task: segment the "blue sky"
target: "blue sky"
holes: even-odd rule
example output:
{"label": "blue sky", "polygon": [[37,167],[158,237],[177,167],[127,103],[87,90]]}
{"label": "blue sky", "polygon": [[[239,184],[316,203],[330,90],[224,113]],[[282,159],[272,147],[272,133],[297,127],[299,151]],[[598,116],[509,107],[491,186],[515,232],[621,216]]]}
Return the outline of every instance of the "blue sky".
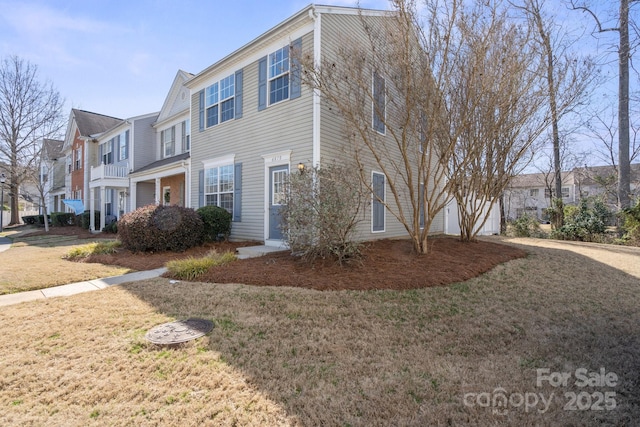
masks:
{"label": "blue sky", "polygon": [[[66,100],[67,109],[78,108],[122,118],[130,117],[160,110],[178,69],[197,73],[307,6],[310,1],[298,0],[258,1],[240,0],[232,1],[210,0],[134,0],[122,1],[84,0],[49,1],[27,0],[0,1],[0,57],[15,54],[38,66],[41,79],[50,80]],[[361,1],[363,7],[386,9],[388,4],[386,0]],[[331,4],[353,6],[357,3],[349,0],[331,0]]]}
{"label": "blue sky", "polygon": [[[307,6],[310,0],[127,0],[0,0],[0,57],[15,54],[38,66],[41,79],[50,80],[66,100],[66,113],[73,107],[122,118],[126,118],[156,111],[160,109],[178,69],[197,73]],[[611,62],[601,70],[609,79],[608,85],[594,92],[593,102],[615,105],[617,85],[616,53],[608,53],[617,33],[596,37],[588,35],[594,27],[593,21],[582,12],[568,11],[561,0],[547,0],[548,8],[564,21],[563,25],[577,34],[586,34],[580,50],[599,56],[600,60]],[[389,9],[388,0],[361,0],[360,5],[366,8]],[[326,0],[318,3],[356,7],[357,0]],[[632,79],[637,89],[638,74],[632,72]],[[632,8],[637,19],[640,7]],[[608,23],[615,25],[609,18]]]}

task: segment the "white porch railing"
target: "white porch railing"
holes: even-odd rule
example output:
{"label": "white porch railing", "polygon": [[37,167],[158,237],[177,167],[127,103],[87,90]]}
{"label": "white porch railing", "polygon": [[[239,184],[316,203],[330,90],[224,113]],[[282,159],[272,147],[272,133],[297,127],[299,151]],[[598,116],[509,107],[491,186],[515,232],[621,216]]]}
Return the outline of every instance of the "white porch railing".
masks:
{"label": "white porch railing", "polygon": [[128,175],[128,167],[124,166],[106,165],[102,164],[98,166],[91,166],[91,179],[92,181],[109,178],[126,178]]}

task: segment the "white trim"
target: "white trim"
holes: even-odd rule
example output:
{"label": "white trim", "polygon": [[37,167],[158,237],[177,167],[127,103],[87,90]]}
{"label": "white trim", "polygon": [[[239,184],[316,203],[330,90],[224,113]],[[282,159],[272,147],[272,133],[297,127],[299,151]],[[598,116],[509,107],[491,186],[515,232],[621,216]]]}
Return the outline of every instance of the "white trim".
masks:
{"label": "white trim", "polygon": [[212,168],[226,165],[231,164],[235,164],[235,154],[228,155],[202,161],[204,169],[208,169]]}
{"label": "white trim", "polygon": [[287,150],[268,154],[260,156],[264,159],[264,194],[263,198],[264,200],[263,205],[264,209],[263,228],[264,241],[266,246],[280,246],[284,244],[282,240],[275,240],[269,239],[269,228],[270,180],[269,168],[277,166],[287,165],[289,173],[291,170],[291,166],[290,162],[292,150]]}
{"label": "white trim", "polygon": [[[314,87],[312,104],[313,108],[312,113],[313,118],[312,123],[312,166],[316,168],[320,166],[321,140],[321,91]],[[314,20],[314,65],[319,66],[321,62],[321,14],[315,14],[310,10],[310,14]]]}
{"label": "white trim", "polygon": [[[372,199],[371,208],[371,216],[370,225],[371,233],[374,234],[382,233],[386,232],[386,206],[384,206],[386,202],[386,176],[384,173],[372,170],[371,175],[371,184],[372,188],[371,201]],[[374,197],[373,178],[375,174],[382,176],[384,180],[383,193],[383,202],[384,200],[383,206],[384,208],[383,213],[383,230],[373,230],[374,219],[373,218]]]}

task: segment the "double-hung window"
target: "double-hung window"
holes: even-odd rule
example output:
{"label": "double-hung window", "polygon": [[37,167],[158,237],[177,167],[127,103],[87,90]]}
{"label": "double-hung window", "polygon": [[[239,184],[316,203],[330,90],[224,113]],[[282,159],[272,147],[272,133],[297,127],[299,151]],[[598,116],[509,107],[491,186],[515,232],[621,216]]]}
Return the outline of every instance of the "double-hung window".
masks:
{"label": "double-hung window", "polygon": [[128,157],[128,148],[129,136],[129,132],[128,130],[119,135],[119,141],[118,160],[121,161],[126,160]]}
{"label": "double-hung window", "polygon": [[167,129],[166,129],[161,132],[161,140],[163,156],[165,158],[172,157],[175,153],[175,126],[173,126]]}
{"label": "double-hung window", "polygon": [[269,55],[269,104],[273,104],[289,98],[289,74],[290,68],[289,53],[290,47],[286,46]]}
{"label": "double-hung window", "polygon": [[228,212],[233,213],[234,193],[234,164],[226,165],[205,169],[204,176],[204,190],[205,204],[225,208]]}
{"label": "double-hung window", "polygon": [[181,123],[182,147],[182,153],[190,151],[190,119],[187,119]]}
{"label": "double-hung window", "polygon": [[82,157],[81,152],[82,154],[82,148],[78,148],[74,150],[74,160],[75,170],[77,170],[81,169],[82,164],[81,161]]}
{"label": "double-hung window", "polygon": [[206,127],[210,127],[234,118],[235,110],[235,74],[231,74],[223,79],[207,87],[205,91],[205,105]]}
{"label": "double-hung window", "polygon": [[381,134],[385,134],[386,128],[385,122],[386,116],[386,83],[384,77],[374,71],[373,76],[373,117],[372,124],[374,130]]}
{"label": "double-hung window", "polygon": [[113,164],[113,139],[110,140],[101,145],[101,160],[102,164]]}

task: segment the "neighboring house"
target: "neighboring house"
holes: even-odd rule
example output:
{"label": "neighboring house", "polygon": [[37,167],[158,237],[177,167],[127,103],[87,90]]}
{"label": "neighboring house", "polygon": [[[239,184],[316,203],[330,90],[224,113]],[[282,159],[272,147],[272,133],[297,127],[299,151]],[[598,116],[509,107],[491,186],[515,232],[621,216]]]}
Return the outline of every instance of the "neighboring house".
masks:
{"label": "neighboring house", "polygon": [[64,140],[44,139],[43,144],[42,158],[40,176],[45,200],[44,203],[46,205],[48,213],[65,211],[65,207],[62,201],[65,197],[66,161],[66,157],[63,150]]}
{"label": "neighboring house", "polygon": [[[310,5],[241,48],[215,63],[188,81],[185,86],[191,90],[191,199],[189,205],[195,208],[206,205],[221,206],[233,214],[231,238],[264,241],[266,245],[282,246],[279,209],[284,197],[284,183],[288,173],[297,171],[298,165],[315,166],[343,158],[347,141],[343,133],[343,123],[326,103],[320,103],[320,94],[301,84],[299,65],[295,62],[296,52],[311,55],[317,64],[321,59],[338,58],[337,50],[351,38],[366,39],[362,19],[372,26],[386,19],[387,11]],[[406,229],[373,197],[365,210],[364,220],[359,230],[360,238],[365,240],[406,235]],[[373,188],[383,200],[387,197],[388,190],[385,175],[369,164],[366,172],[371,178]],[[372,128],[384,135],[384,124],[372,114]],[[384,87],[383,77],[372,72],[372,88]],[[433,223],[432,232],[444,232],[443,215]]]}
{"label": "neighboring house", "polygon": [[[551,198],[555,189],[555,180],[553,172],[516,175],[505,192],[505,211],[508,220],[513,220],[525,214],[541,219],[548,219],[544,209],[550,208]],[[584,166],[562,173],[562,198],[565,205],[577,205],[581,199],[592,196],[602,196],[610,208],[614,209],[617,203],[617,174],[614,168],[610,166]],[[631,189],[632,199],[637,199],[640,195],[640,164],[631,164]]]}
{"label": "neighboring house", "polygon": [[189,185],[190,179],[189,155],[191,142],[190,137],[191,130],[190,117],[190,96],[189,91],[183,84],[194,75],[179,69],[165,101],[153,127],[155,138],[152,143],[137,155],[133,171],[129,176],[132,196],[131,203],[133,209],[153,203],[187,206],[187,196],[190,191]]}
{"label": "neighboring house", "polygon": [[90,164],[90,154],[91,144],[95,136],[117,125],[122,119],[72,108],[67,127],[63,150],[67,158],[67,173],[65,183],[65,198],[81,200],[86,208],[89,198]]}
{"label": "neighboring house", "polygon": [[[105,225],[116,220],[123,214],[131,210],[130,196],[131,194],[129,173],[137,167],[141,167],[151,161],[155,138],[155,134],[152,125],[158,117],[158,113],[151,113],[120,121],[112,127],[97,135],[90,135],[94,137],[88,145],[86,155],[88,159],[90,174],[89,189],[90,229],[99,231],[103,229]],[[94,223],[96,210],[101,213],[99,225]]]}
{"label": "neighboring house", "polygon": [[[102,230],[106,224],[119,218],[123,214],[149,204],[161,204],[185,206],[188,192],[190,136],[191,127],[189,117],[189,91],[183,84],[194,75],[179,69],[160,112],[139,116],[122,121],[95,138],[93,151],[97,153],[97,157],[92,161],[90,186],[92,193],[89,209],[92,213],[97,210],[105,214],[100,216],[100,224],[91,223],[91,230]],[[90,220],[94,220],[93,213]]]}

